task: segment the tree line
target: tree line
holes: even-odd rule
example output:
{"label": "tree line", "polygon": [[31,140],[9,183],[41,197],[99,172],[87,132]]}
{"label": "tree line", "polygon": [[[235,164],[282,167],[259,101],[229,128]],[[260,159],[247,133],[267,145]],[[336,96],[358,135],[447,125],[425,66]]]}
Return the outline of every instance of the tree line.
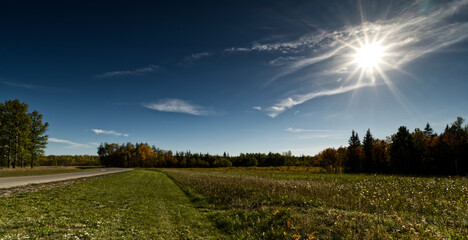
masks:
{"label": "tree line", "polygon": [[3,103],[0,102],[0,167],[10,167],[14,168],[18,166],[23,167],[29,164],[32,168],[36,164],[39,156],[43,155],[43,150],[46,146],[48,137],[45,133],[49,125],[48,123],[42,121],[43,115],[36,111],[28,112],[28,104],[20,102],[19,100],[7,100]]}
{"label": "tree line", "polygon": [[435,175],[439,174],[448,175],[468,175],[468,125],[463,126],[464,119],[459,116],[454,123],[447,125],[443,133],[439,134],[435,133],[429,124],[422,130],[416,128],[412,133],[404,126],[399,127],[398,132],[383,140],[373,137],[369,128],[361,142],[357,133],[353,130],[347,146],[336,148],[327,148],[315,156],[293,156],[291,152],[277,153],[242,153],[238,156],[229,156],[229,154],[213,155],[207,153],[175,152],[160,149],[154,146],[150,146],[146,143],[127,144],[103,143],[98,148],[98,153],[101,164],[105,166],[126,167],[222,167],[235,166],[239,167],[246,166],[312,166],[321,167],[330,172],[367,173]]}
{"label": "tree line", "polygon": [[119,145],[115,143],[103,143],[98,148],[98,153],[102,165],[106,166],[123,167],[179,167],[183,168],[188,167],[192,168],[201,167],[216,167],[247,166],[314,166],[314,157],[308,156],[293,156],[290,151],[282,154],[276,153],[242,153],[238,156],[230,156],[226,152],[222,155],[212,155],[208,153],[192,153],[189,151],[173,152],[160,149],[154,146],[150,146],[146,143],[135,143],[137,144],[128,143]]}
{"label": "tree line", "polygon": [[328,148],[324,150],[317,155],[318,161],[323,168],[333,172],[368,173],[403,174],[432,175],[468,175],[468,125],[463,126],[464,118],[458,117],[456,121],[446,127],[443,133],[439,134],[434,132],[428,122],[423,130],[416,128],[412,133],[404,126],[400,127],[397,132],[384,140],[374,138],[369,129],[366,133],[361,144],[358,134],[353,130],[347,147],[333,148]]}

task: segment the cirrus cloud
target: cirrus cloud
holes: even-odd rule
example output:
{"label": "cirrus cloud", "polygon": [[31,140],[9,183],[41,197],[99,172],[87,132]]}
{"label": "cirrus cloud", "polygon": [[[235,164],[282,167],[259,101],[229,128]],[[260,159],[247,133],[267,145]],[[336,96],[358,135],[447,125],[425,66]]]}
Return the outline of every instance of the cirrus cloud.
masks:
{"label": "cirrus cloud", "polygon": [[188,114],[198,116],[207,116],[215,114],[215,112],[205,107],[199,105],[193,104],[191,102],[179,99],[164,99],[154,103],[143,103],[143,106],[146,108],[163,112],[168,112]]}
{"label": "cirrus cloud", "polygon": [[65,148],[77,149],[80,148],[91,148],[96,147],[96,144],[94,143],[87,144],[77,143],[69,140],[54,138],[48,138],[48,141],[54,143],[66,144],[67,145]]}
{"label": "cirrus cloud", "polygon": [[96,134],[112,135],[117,136],[121,136],[128,137],[129,135],[129,134],[117,132],[112,130],[95,129],[92,129],[92,131]]}
{"label": "cirrus cloud", "polygon": [[147,67],[143,67],[132,70],[122,70],[116,71],[106,72],[102,74],[96,75],[97,78],[106,78],[123,76],[140,75],[157,71],[160,67],[156,65],[148,65]]}

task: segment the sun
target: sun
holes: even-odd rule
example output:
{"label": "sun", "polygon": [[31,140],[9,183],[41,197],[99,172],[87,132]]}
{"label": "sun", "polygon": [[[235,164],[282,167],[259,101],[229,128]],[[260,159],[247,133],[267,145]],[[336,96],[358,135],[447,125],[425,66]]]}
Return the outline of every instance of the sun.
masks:
{"label": "sun", "polygon": [[392,64],[397,56],[398,57],[400,53],[395,51],[395,47],[399,44],[390,42],[387,38],[393,31],[386,32],[388,31],[382,32],[379,26],[373,26],[363,25],[360,33],[350,37],[347,41],[338,40],[342,45],[344,52],[342,60],[342,64],[338,65],[337,69],[344,69],[343,73],[347,75],[342,82],[342,84],[355,84],[356,88],[361,86],[385,84],[393,89],[393,85],[391,79],[386,73],[389,70],[395,70],[402,71],[397,64]]}
{"label": "sun", "polygon": [[383,51],[383,47],[379,44],[375,42],[375,43],[366,44],[361,46],[360,48],[356,49],[355,57],[355,61],[361,69],[366,70],[372,70],[379,67],[379,63],[381,63],[383,55],[384,55]]}

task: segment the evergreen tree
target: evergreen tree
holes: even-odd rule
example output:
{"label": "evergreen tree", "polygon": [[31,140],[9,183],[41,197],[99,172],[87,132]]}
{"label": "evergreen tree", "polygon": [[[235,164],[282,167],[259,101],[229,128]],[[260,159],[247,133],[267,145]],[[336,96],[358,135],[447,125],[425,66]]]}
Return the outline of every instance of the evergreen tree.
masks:
{"label": "evergreen tree", "polygon": [[48,122],[43,123],[42,121],[43,115],[38,113],[39,112],[35,110],[29,114],[31,121],[29,139],[29,150],[31,157],[30,165],[32,169],[38,156],[43,154],[43,150],[47,144],[48,135],[44,135],[49,125]]}
{"label": "evergreen tree", "polygon": [[29,127],[31,123],[31,120],[27,114],[28,106],[26,103],[22,103],[18,100],[7,100],[4,105],[4,113],[6,129],[7,129],[6,134],[7,142],[8,146],[7,150],[8,166],[16,167],[19,160],[21,166],[24,167],[24,158],[27,153],[29,142]]}
{"label": "evergreen tree", "polygon": [[448,124],[445,131],[441,136],[440,146],[441,150],[441,154],[439,162],[444,164],[444,166],[446,169],[446,173],[451,174],[468,174],[468,137],[467,126],[463,127],[464,118],[457,117],[457,119],[449,128]]}
{"label": "evergreen tree", "polygon": [[412,137],[408,130],[405,126],[401,126],[398,130],[398,132],[392,136],[392,142],[390,154],[392,165],[393,163],[393,169],[395,173],[401,173],[408,174],[415,171],[413,171],[415,167],[413,163],[413,146]]}
{"label": "evergreen tree", "polygon": [[368,129],[364,138],[363,141],[364,158],[363,165],[363,171],[367,173],[373,172],[375,171],[374,166],[373,152],[374,144],[374,139],[370,131],[370,129]]}
{"label": "evergreen tree", "polygon": [[429,123],[427,123],[425,128],[424,129],[423,133],[425,134],[423,135],[429,136],[433,136],[435,135],[434,132]]}
{"label": "evergreen tree", "polygon": [[347,155],[348,153],[348,157],[347,161],[346,168],[348,172],[361,172],[361,166],[360,168],[361,162],[361,154],[362,150],[361,143],[359,139],[358,134],[353,130],[352,129],[352,134],[349,140],[349,145]]}

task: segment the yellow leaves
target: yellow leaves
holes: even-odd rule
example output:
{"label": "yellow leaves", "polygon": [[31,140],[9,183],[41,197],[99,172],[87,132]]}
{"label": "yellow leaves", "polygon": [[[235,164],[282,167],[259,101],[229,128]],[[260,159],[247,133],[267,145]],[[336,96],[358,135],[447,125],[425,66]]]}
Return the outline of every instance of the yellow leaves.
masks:
{"label": "yellow leaves", "polygon": [[273,215],[277,215],[279,211],[280,210],[276,210],[273,214]]}
{"label": "yellow leaves", "polygon": [[293,239],[298,240],[302,237],[301,236],[296,234],[293,234],[292,237]]}

